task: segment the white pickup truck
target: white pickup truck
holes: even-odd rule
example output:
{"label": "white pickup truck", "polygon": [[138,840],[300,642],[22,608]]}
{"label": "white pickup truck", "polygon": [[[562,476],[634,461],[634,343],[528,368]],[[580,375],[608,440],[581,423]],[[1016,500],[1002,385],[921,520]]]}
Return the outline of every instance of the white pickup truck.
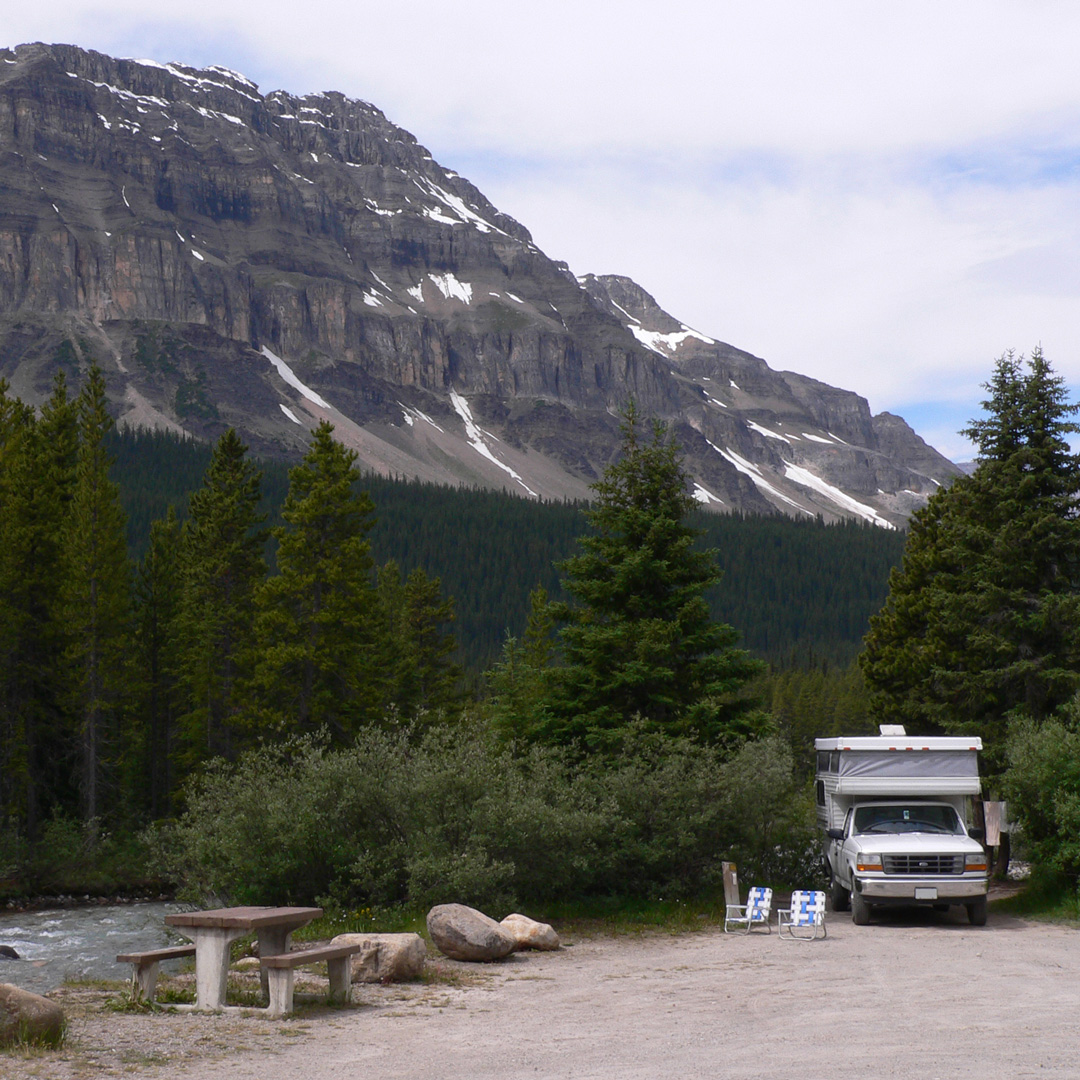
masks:
{"label": "white pickup truck", "polygon": [[963,903],[973,925],[985,925],[987,913],[988,861],[983,845],[966,828],[970,800],[980,792],[977,757],[982,741],[976,738],[906,736],[901,728],[884,728],[881,736],[817,739],[816,813],[825,834],[824,858],[830,877],[830,900],[835,911],[851,910],[855,924],[866,925],[875,906],[926,905],[942,908]]}

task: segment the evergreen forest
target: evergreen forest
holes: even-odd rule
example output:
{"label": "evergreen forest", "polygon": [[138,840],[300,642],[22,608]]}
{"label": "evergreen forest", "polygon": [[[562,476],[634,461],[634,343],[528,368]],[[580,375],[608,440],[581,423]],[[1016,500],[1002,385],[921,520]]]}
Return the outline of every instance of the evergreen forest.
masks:
{"label": "evergreen forest", "polygon": [[[857,657],[870,618],[884,603],[889,573],[900,561],[906,535],[851,520],[831,525],[819,520],[693,512],[693,525],[701,531],[701,547],[715,550],[721,578],[707,597],[713,617],[736,628],[745,647],[777,669],[847,668]],[[528,617],[530,591],[541,585],[553,598],[561,593],[556,563],[568,557],[588,528],[581,503],[541,502],[500,492],[454,488],[364,474],[361,484],[376,506],[369,538],[376,563],[392,559],[406,572],[418,567],[441,581],[444,594],[454,601],[454,632],[463,666],[475,674],[487,668],[499,655],[507,634],[520,635]],[[153,521],[163,518],[171,504],[183,518],[189,494],[198,488],[211,459],[212,447],[162,431],[112,432],[107,446],[114,459],[111,476],[119,486],[132,558],[144,555]],[[262,476],[261,510],[274,525],[288,489],[288,464],[274,460],[258,460]]]}
{"label": "evergreen forest", "polygon": [[[371,795],[411,815],[438,807],[452,768],[455,812],[397,826],[411,841],[376,874],[370,850],[323,873],[292,867],[288,884],[254,877],[236,896],[311,900],[407,902],[425,894],[427,875],[470,866],[465,899],[522,892],[516,839],[469,822],[504,783],[519,784],[520,812],[554,817],[567,842],[618,847],[583,865],[570,890],[586,895],[616,887],[687,894],[714,885],[723,851],[714,841],[720,815],[736,849],[766,862],[779,850],[775,833],[746,830],[735,795],[756,775],[772,776],[779,832],[802,830],[797,724],[768,710],[802,680],[819,707],[854,670],[850,662],[903,538],[861,526],[702,515],[691,498],[676,445],[629,406],[622,458],[596,483],[590,505],[545,504],[485,491],[457,491],[363,475],[328,423],[318,427],[300,464],[256,461],[232,430],[211,447],[161,433],[117,431],[107,411],[102,374],[92,366],[76,390],[58,376],[51,400],[38,412],[0,391],[0,807],[5,827],[0,873],[17,889],[105,879],[110,861],[182,882],[198,879],[194,863],[235,864],[238,849],[215,853],[188,832],[195,820],[211,821],[219,843],[229,836],[220,815],[253,814],[242,828],[248,844],[271,808],[265,793],[244,810],[238,778],[259,771],[315,770],[301,804],[279,808],[300,825],[321,785],[351,774],[365,755],[401,753],[428,766]],[[686,783],[712,789],[724,774],[730,785],[686,837],[686,852],[636,831],[656,819],[658,797],[676,830]]]}

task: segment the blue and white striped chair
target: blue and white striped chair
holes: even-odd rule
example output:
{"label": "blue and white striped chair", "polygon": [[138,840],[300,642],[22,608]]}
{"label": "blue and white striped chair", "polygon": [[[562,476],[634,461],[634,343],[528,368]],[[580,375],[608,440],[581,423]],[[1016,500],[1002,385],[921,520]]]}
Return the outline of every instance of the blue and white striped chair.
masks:
{"label": "blue and white striped chair", "polygon": [[724,928],[724,932],[729,932],[729,926],[741,926],[747,934],[754,926],[762,926],[771,934],[770,918],[772,899],[772,889],[765,887],[750,887],[747,904],[727,904]]}
{"label": "blue and white striped chair", "polygon": [[791,896],[790,909],[777,911],[779,937],[784,938],[783,930],[787,929],[789,938],[800,940],[813,940],[819,936],[826,937],[825,914],[826,894],[821,891],[794,891]]}

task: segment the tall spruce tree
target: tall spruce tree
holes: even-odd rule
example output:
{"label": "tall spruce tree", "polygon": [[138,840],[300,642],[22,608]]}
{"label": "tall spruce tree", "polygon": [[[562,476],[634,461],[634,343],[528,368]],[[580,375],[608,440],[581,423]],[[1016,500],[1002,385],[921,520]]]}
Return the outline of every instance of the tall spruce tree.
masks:
{"label": "tall spruce tree", "polygon": [[373,563],[367,536],[374,521],[374,505],[368,495],[356,488],[361,476],[355,464],[357,454],[333,439],[333,425],[324,421],[316,428],[309,451],[301,463],[290,471],[290,483],[282,514],[285,524],[274,530],[279,543],[277,555],[278,573],[259,589],[256,624],[256,665],[251,688],[258,724],[278,733],[313,731],[325,726],[337,742],[346,741],[362,723],[372,720],[386,675],[374,661],[379,631],[372,577]]}
{"label": "tall spruce tree", "polygon": [[628,724],[637,718],[654,731],[710,742],[738,742],[757,727],[753,706],[740,692],[763,665],[736,647],[737,631],[712,619],[704,594],[721,579],[714,552],[696,549],[698,534],[687,521],[694,507],[676,446],[660,423],[654,422],[649,442],[642,439],[640,415],[632,402],[624,414],[621,456],[592,487],[597,498],[586,514],[593,533],[579,540],[580,553],[561,564],[563,586],[573,602],[553,605],[553,613],[563,624],[559,634],[563,665],[555,670],[548,715],[539,733],[546,741],[579,741],[589,748],[602,750],[618,744]]}
{"label": "tall spruce tree", "polygon": [[964,431],[978,445],[977,471],[936,494],[913,518],[902,564],[892,573],[887,604],[872,620],[860,660],[870,693],[870,713],[880,720],[903,722],[920,732],[971,732],[983,735],[990,744],[992,766],[1006,716],[1019,708],[1035,719],[1050,715],[1080,688],[1080,458],[1071,451],[1067,437],[1080,429],[1069,418],[1078,407],[1067,402],[1066,387],[1037,348],[1028,363],[1009,352],[997,361],[983,406],[987,415]]}
{"label": "tall spruce tree", "polygon": [[460,705],[462,700],[461,670],[453,660],[457,642],[447,628],[454,618],[454,601],[442,596],[440,578],[430,578],[422,568],[416,566],[403,581],[398,565],[392,559],[378,573],[377,595],[384,634],[382,649],[385,657],[383,667],[387,680],[385,692],[387,704],[393,706],[401,717],[414,721],[422,712],[438,716]]}
{"label": "tall spruce tree", "polygon": [[191,494],[181,553],[181,596],[177,620],[178,674],[185,701],[183,714],[178,721],[182,744],[182,769],[187,769],[212,756],[234,757],[239,750],[241,694],[253,655],[254,596],[266,573],[263,548],[267,535],[259,509],[261,473],[247,457],[247,447],[232,428],[218,439],[201,488]]}
{"label": "tall spruce tree", "polygon": [[148,548],[138,570],[135,586],[136,612],[136,653],[139,672],[138,691],[138,789],[143,795],[142,807],[154,820],[168,815],[172,809],[172,798],[176,782],[173,759],[176,751],[176,724],[180,702],[178,675],[177,625],[181,598],[181,531],[174,507],[170,504],[165,518],[151,523]]}
{"label": "tall spruce tree", "polygon": [[62,532],[73,490],[78,436],[76,403],[69,399],[62,372],[39,419],[29,407],[9,395],[7,383],[0,381],[0,681],[3,767],[0,771],[0,793],[8,819],[33,839],[44,819],[54,810],[75,811],[76,787],[70,780],[75,762],[69,755],[63,683],[59,676],[67,636],[59,602],[65,573]]}
{"label": "tall spruce tree", "polygon": [[128,695],[131,630],[131,577],[125,538],[125,519],[120,504],[118,487],[109,477],[111,459],[104,442],[114,423],[108,413],[104,377],[95,363],[78,398],[79,439],[72,496],[63,531],[65,571],[62,604],[67,640],[65,666],[69,682],[70,705],[75,725],[81,807],[84,822],[93,823],[105,810],[106,767],[115,780],[116,766],[127,747],[122,746],[124,710]]}

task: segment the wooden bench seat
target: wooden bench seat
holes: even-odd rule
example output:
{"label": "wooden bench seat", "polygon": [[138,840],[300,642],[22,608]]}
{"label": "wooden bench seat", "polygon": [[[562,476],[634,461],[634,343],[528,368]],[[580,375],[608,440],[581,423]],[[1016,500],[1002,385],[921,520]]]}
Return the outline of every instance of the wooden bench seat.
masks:
{"label": "wooden bench seat", "polygon": [[266,1015],[276,1018],[290,1014],[293,1010],[294,971],[298,967],[323,961],[327,963],[329,982],[329,992],[331,1000],[348,1002],[351,986],[351,957],[363,947],[358,944],[330,945],[299,950],[260,958],[261,967],[268,977],[269,1005]]}
{"label": "wooden bench seat", "polygon": [[184,945],[136,953],[117,955],[116,963],[129,963],[133,964],[132,981],[132,995],[135,1000],[153,1001],[159,972],[159,962],[195,955],[196,949],[194,944]]}

